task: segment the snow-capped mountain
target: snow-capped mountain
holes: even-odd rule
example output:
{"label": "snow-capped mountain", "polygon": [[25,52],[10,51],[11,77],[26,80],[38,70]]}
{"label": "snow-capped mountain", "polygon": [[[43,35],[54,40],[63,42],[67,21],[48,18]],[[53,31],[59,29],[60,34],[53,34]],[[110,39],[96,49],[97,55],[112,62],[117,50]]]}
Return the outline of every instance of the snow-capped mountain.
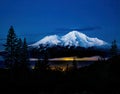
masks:
{"label": "snow-capped mountain", "polygon": [[84,47],[99,46],[103,46],[108,44],[104,41],[97,38],[91,38],[84,34],[78,31],[72,31],[67,34],[63,36],[53,35],[47,36],[45,37],[39,41],[35,43],[30,45],[30,46],[35,47],[39,47],[39,45],[43,45],[46,46],[44,45],[51,46],[57,45],[66,46],[79,46]]}
{"label": "snow-capped mountain", "polygon": [[42,39],[39,41],[31,45],[32,46],[36,46],[37,48],[40,44],[44,45],[49,45],[50,46],[55,45],[59,45],[57,44],[61,42],[59,36],[55,35],[50,35],[52,36],[47,36]]}

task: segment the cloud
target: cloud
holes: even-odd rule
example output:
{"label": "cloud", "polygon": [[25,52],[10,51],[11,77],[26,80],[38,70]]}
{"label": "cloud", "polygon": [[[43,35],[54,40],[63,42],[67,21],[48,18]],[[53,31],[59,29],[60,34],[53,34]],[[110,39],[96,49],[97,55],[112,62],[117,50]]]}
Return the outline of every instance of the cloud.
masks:
{"label": "cloud", "polygon": [[95,27],[91,27],[79,28],[57,28],[55,32],[56,33],[66,33],[70,31],[76,30],[77,31],[89,31],[98,30],[102,28],[98,26]]}

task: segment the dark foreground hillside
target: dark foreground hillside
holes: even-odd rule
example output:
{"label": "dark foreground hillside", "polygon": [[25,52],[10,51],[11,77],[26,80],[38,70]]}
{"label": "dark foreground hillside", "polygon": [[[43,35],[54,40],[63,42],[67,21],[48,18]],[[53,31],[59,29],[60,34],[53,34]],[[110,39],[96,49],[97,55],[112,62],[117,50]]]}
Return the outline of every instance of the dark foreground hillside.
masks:
{"label": "dark foreground hillside", "polygon": [[74,69],[67,70],[63,72],[58,69],[54,70],[49,70],[51,69],[45,70],[38,69],[32,70],[30,70],[26,68],[21,68],[5,69],[0,69],[0,94],[6,94],[4,93],[10,94],[14,94],[12,93],[19,94],[23,93],[30,94],[120,94],[120,67],[120,56],[115,56],[106,61],[104,59],[94,63],[95,64],[90,65],[90,66],[78,69],[72,68]]}

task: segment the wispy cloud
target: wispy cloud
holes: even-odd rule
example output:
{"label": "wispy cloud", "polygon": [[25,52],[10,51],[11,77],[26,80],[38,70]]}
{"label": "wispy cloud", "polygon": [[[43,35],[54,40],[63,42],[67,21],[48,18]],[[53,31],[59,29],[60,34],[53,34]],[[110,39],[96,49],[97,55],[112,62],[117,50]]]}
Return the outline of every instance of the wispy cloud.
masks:
{"label": "wispy cloud", "polygon": [[76,30],[77,31],[89,31],[98,30],[102,28],[98,26],[94,26],[96,27],[91,27],[79,28],[57,28],[55,32],[56,33],[66,33],[70,31]]}
{"label": "wispy cloud", "polygon": [[73,30],[84,31],[89,31],[98,29],[98,26],[97,28],[95,27],[89,27],[85,28],[59,28],[55,30],[60,31],[69,31]]}

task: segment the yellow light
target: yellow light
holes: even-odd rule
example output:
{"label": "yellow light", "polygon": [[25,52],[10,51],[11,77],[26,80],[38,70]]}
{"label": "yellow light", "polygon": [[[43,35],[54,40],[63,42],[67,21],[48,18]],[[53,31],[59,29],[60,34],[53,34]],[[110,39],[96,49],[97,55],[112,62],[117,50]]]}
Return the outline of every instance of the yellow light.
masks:
{"label": "yellow light", "polygon": [[67,57],[62,59],[64,61],[73,61],[73,58],[71,57]]}
{"label": "yellow light", "polygon": [[85,57],[81,58],[73,57],[66,57],[60,58],[48,59],[51,61],[74,61],[72,60],[81,61],[97,61],[99,57],[98,56],[95,56],[91,57]]}

